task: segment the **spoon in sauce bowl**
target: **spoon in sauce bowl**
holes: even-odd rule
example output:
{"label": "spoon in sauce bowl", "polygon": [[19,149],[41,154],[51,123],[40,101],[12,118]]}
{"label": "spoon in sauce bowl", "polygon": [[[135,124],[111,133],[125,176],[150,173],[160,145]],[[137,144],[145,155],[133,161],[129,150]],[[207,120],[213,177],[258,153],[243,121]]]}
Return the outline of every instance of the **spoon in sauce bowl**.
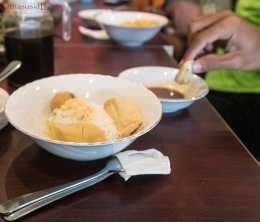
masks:
{"label": "spoon in sauce bowl", "polygon": [[14,72],[21,67],[22,62],[18,60],[13,60],[15,61],[10,62],[7,66],[0,74],[0,82],[9,76]]}

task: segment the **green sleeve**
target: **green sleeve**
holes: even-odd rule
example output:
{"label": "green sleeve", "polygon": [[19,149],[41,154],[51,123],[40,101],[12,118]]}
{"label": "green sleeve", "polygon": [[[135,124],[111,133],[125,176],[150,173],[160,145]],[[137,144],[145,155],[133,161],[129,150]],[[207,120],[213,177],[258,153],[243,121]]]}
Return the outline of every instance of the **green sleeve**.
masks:
{"label": "green sleeve", "polygon": [[[260,93],[260,69],[256,70],[248,71],[226,70],[217,70],[208,72],[206,76],[206,80],[212,90],[227,92],[250,93]],[[238,0],[235,9],[236,14],[251,23],[259,27],[260,27],[260,0]],[[223,50],[218,49],[217,54],[223,54]]]}
{"label": "green sleeve", "polygon": [[238,0],[236,5],[235,10],[236,14],[244,19],[257,26],[260,27],[260,1],[258,0]]}

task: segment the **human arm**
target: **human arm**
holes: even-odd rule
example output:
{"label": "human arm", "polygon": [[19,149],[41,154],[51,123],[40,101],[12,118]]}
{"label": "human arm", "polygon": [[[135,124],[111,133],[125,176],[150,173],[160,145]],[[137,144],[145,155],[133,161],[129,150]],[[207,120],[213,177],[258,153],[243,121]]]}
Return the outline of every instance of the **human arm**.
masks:
{"label": "human arm", "polygon": [[198,0],[188,1],[190,0],[171,0],[166,2],[165,7],[165,11],[168,16],[172,22],[172,24],[177,34],[178,34],[183,37],[187,37],[188,33],[188,27],[192,19],[200,15],[201,15],[200,6],[199,8]]}
{"label": "human arm", "polygon": [[[260,68],[260,29],[242,19],[230,11],[224,11],[219,13],[210,15],[205,15],[195,18],[189,26],[189,47],[182,60],[191,60],[196,59],[193,68],[193,72],[197,73],[201,73],[213,70],[222,69],[245,70],[251,70]],[[203,54],[203,50],[206,48],[212,48],[212,43],[221,42],[225,52],[223,55],[209,54]]]}

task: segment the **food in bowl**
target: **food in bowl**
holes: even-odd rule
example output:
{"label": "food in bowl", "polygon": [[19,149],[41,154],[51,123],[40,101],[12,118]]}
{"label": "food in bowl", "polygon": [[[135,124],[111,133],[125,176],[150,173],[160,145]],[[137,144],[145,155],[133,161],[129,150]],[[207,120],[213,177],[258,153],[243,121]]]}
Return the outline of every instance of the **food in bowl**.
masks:
{"label": "food in bowl", "polygon": [[63,105],[69,100],[73,98],[75,98],[74,94],[70,92],[68,92],[64,91],[66,92],[61,92],[56,94],[52,99],[51,102],[50,107],[52,111],[55,109],[59,108]]}
{"label": "food in bowl", "polygon": [[[94,74],[68,74],[62,75],[54,76],[37,80],[19,88],[11,94],[5,106],[5,114],[10,123],[20,131],[26,134],[42,148],[51,153],[60,157],[80,161],[89,161],[108,157],[123,150],[140,137],[147,133],[157,125],[161,118],[162,114],[162,107],[157,97],[150,91],[138,84],[111,76]],[[129,136],[116,140],[104,142],[87,143],[67,142],[50,139],[44,130],[46,127],[46,118],[51,114],[50,105],[52,99],[57,93],[66,91],[72,92],[76,98],[80,98],[95,102],[95,103],[103,106],[105,102],[112,98],[125,97],[132,99],[137,104],[143,119],[142,124]],[[35,102],[37,100],[37,106]]]}
{"label": "food in bowl", "polygon": [[[157,97],[159,98],[163,108],[163,113],[171,113],[186,108],[196,101],[206,96],[209,91],[209,88],[207,84],[200,76],[193,74],[191,75],[190,82],[186,84],[180,84],[175,81],[175,78],[179,71],[179,69],[169,67],[153,66],[146,66],[142,67],[137,67],[128,69],[120,73],[118,77],[135,82],[150,89],[159,89],[161,94],[165,94],[169,93],[166,98],[160,95]],[[170,95],[175,93],[179,93],[183,95],[183,98],[175,98]],[[162,90],[167,90],[163,92]]]}
{"label": "food in bowl", "polygon": [[124,97],[117,97],[109,100],[105,102],[104,107],[106,111],[113,120],[115,125],[117,129],[120,133],[122,137],[126,137],[131,135],[141,124],[143,121],[143,119],[138,106],[132,99]]}
{"label": "food in bowl", "polygon": [[[168,19],[164,16],[152,13],[141,12],[127,11],[112,11],[109,13],[103,14],[99,14],[96,16],[96,20],[107,33],[113,41],[114,40],[117,44],[124,46],[130,47],[134,47],[141,46],[144,42],[148,41],[154,37],[162,28],[164,26],[168,23]],[[155,25],[146,25],[142,24],[141,26],[125,26],[119,25],[125,22],[136,21],[155,21],[158,23]]]}
{"label": "food in bowl", "polygon": [[149,20],[141,19],[143,20],[139,19],[141,20],[136,20],[126,21],[119,24],[119,26],[134,27],[145,27],[154,26],[158,25],[158,22],[155,20]]}
{"label": "food in bowl", "polygon": [[[82,143],[86,142],[90,143],[112,141],[131,135],[142,123],[142,116],[136,103],[132,99],[124,97],[118,97],[107,100],[103,106],[81,98],[77,98],[70,92],[60,92],[54,96],[51,102],[51,109],[53,110],[50,116],[46,121],[48,135],[51,139],[69,142],[75,142]],[[57,106],[53,107],[53,104],[60,104]]]}
{"label": "food in bowl", "polygon": [[120,135],[115,126],[112,119],[107,115],[102,106],[89,102],[86,100],[78,98],[72,98],[59,108],[54,109],[50,117],[46,120],[47,130],[49,138],[62,141],[69,142],[75,142],[82,143],[86,142],[90,143],[110,141],[115,140],[120,138]]}

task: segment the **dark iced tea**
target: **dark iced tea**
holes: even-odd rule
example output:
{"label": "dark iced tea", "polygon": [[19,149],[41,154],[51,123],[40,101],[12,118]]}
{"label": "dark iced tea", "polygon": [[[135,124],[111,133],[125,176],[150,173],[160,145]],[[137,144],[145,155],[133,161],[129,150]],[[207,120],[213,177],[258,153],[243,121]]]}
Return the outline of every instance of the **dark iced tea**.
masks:
{"label": "dark iced tea", "polygon": [[[6,56],[7,64],[13,60],[19,60],[22,62],[22,66],[14,73],[8,78],[10,83],[16,86],[20,86],[32,81],[45,77],[52,76],[54,72],[54,57],[53,38],[53,34],[43,35],[42,37],[32,38],[26,38],[27,37],[20,31],[7,32],[5,36],[5,44]],[[24,37],[21,39],[21,34]]]}

